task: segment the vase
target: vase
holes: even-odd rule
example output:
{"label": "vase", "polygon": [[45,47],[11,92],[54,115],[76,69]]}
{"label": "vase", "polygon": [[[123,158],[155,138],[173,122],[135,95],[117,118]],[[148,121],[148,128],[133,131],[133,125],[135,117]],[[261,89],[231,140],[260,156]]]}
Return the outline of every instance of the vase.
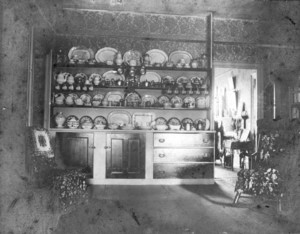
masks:
{"label": "vase", "polygon": [[62,112],[57,112],[59,113],[55,116],[55,120],[57,127],[58,128],[62,128],[64,124],[66,119]]}

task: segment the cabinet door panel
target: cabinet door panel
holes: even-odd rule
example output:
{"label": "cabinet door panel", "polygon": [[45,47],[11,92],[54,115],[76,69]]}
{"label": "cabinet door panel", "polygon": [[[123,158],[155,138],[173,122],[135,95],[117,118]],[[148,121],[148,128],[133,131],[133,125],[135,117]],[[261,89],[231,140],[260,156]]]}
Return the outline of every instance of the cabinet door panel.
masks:
{"label": "cabinet door panel", "polygon": [[128,169],[127,169],[129,173],[135,173],[139,171],[140,169],[141,160],[140,159],[142,155],[141,154],[141,150],[140,148],[141,144],[140,139],[128,139]]}
{"label": "cabinet door panel", "polygon": [[121,173],[123,172],[123,168],[124,154],[124,139],[112,138],[111,141],[111,155],[113,155],[114,156],[110,158],[111,160],[111,167],[112,173]]}
{"label": "cabinet door panel", "polygon": [[93,134],[91,133],[57,133],[57,138],[59,142],[60,154],[62,158],[62,160],[65,164],[66,166],[77,167],[85,167],[89,166],[91,169],[93,166]]}
{"label": "cabinet door panel", "polygon": [[162,148],[155,148],[154,151],[154,162],[162,163],[189,162],[213,162],[213,149],[209,148],[189,149],[182,149]]}
{"label": "cabinet door panel", "polygon": [[157,179],[174,178],[185,179],[206,178],[213,178],[214,174],[214,164],[168,164],[154,163],[154,178]]}

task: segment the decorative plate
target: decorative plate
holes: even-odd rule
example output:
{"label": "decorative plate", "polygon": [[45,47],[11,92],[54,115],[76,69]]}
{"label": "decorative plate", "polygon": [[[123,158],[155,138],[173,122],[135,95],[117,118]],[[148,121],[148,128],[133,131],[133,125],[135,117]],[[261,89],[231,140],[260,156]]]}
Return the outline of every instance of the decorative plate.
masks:
{"label": "decorative plate", "polygon": [[161,77],[158,73],[154,72],[147,71],[146,74],[142,75],[141,74],[140,81],[141,82],[147,81],[149,82],[153,81],[157,83],[160,83],[161,81]]}
{"label": "decorative plate", "polygon": [[199,123],[203,124],[202,125],[202,129],[200,130],[209,130],[210,128],[210,121],[207,119],[196,119],[194,122],[194,127],[197,128]]}
{"label": "decorative plate", "polygon": [[169,119],[167,123],[169,125],[181,125],[181,123],[179,119],[175,117],[173,117]]}
{"label": "decorative plate", "polygon": [[169,61],[173,62],[175,64],[181,63],[181,59],[184,59],[184,63],[186,64],[191,62],[192,58],[192,55],[189,53],[185,51],[176,51],[172,52],[169,56]]}
{"label": "decorative plate", "polygon": [[183,103],[182,99],[178,96],[173,96],[170,101],[171,101],[172,104],[179,103]]}
{"label": "decorative plate", "polygon": [[155,113],[149,112],[151,113],[134,113],[132,117],[132,121],[134,126],[144,129],[151,129],[151,125],[155,120]]}
{"label": "decorative plate", "polygon": [[157,125],[166,125],[167,124],[167,120],[166,119],[162,117],[159,117],[155,119],[156,126]]}
{"label": "decorative plate", "polygon": [[80,100],[81,98],[85,106],[86,105],[90,105],[91,103],[92,97],[88,94],[83,94],[80,96]]}
{"label": "decorative plate", "polygon": [[85,80],[88,80],[88,76],[86,74],[82,73],[77,73],[74,78],[75,78],[75,83],[78,84],[83,84],[87,81]]}
{"label": "decorative plate", "polygon": [[124,99],[124,94],[122,92],[116,91],[111,91],[113,92],[109,92],[105,95],[105,99],[107,99],[107,101],[118,102],[122,99]]}
{"label": "decorative plate", "polygon": [[164,105],[164,103],[169,102],[170,102],[170,100],[167,96],[163,95],[162,95],[158,97],[158,102],[162,105]]}
{"label": "decorative plate", "polygon": [[130,50],[126,52],[125,53],[123,56],[123,61],[128,65],[129,65],[130,60],[134,60],[136,61],[136,65],[139,66],[141,65],[142,55],[139,51],[134,50]]}
{"label": "decorative plate", "polygon": [[79,127],[79,119],[78,117],[74,115],[71,115],[67,117],[66,120],[66,124],[68,128],[70,128],[74,129]]}
{"label": "decorative plate", "polygon": [[118,51],[114,48],[109,47],[105,47],[100,49],[96,52],[95,57],[96,61],[99,63],[106,63],[108,61],[114,61],[115,58]]}
{"label": "decorative plate", "polygon": [[78,47],[73,47],[69,50],[68,55],[69,60],[72,61],[86,62],[94,58],[94,53],[92,49],[89,49],[83,46],[76,46]]}
{"label": "decorative plate", "polygon": [[185,103],[191,104],[189,103],[193,104],[194,107],[195,105],[195,98],[191,96],[186,96],[183,100],[184,104]]}
{"label": "decorative plate", "polygon": [[94,95],[92,100],[95,101],[100,101],[104,99],[104,95],[102,94],[98,94]]}
{"label": "decorative plate", "polygon": [[129,105],[133,103],[141,103],[142,100],[140,94],[135,91],[128,93],[125,98],[125,99]]}
{"label": "decorative plate", "polygon": [[201,109],[206,107],[206,100],[205,96],[200,96],[196,98],[196,107]]}
{"label": "decorative plate", "polygon": [[94,118],[94,124],[97,125],[107,125],[108,123],[106,118],[102,116],[98,116]]}
{"label": "decorative plate", "polygon": [[115,111],[111,112],[108,116],[108,123],[111,124],[116,124],[120,126],[127,125],[131,123],[131,117],[130,113],[126,111],[121,110],[119,111]]}
{"label": "decorative plate", "polygon": [[99,85],[96,83],[94,82],[99,82],[99,84],[102,79],[101,75],[97,73],[92,73],[89,77],[89,81],[94,83],[95,85]]}
{"label": "decorative plate", "polygon": [[181,122],[185,127],[188,122],[192,127],[194,125],[194,121],[190,118],[184,118],[184,120],[183,118]]}
{"label": "decorative plate", "polygon": [[170,83],[174,82],[174,78],[171,76],[167,76],[169,75],[165,76],[162,78],[162,82],[165,83]]}
{"label": "decorative plate", "polygon": [[148,54],[150,58],[150,62],[152,65],[156,63],[157,64],[163,64],[168,61],[168,56],[164,51],[157,49],[153,49],[146,52],[146,54]]}
{"label": "decorative plate", "polygon": [[110,80],[114,79],[114,81],[123,80],[124,82],[125,78],[124,75],[122,75],[118,74],[118,72],[114,70],[110,70],[112,71],[108,71],[106,72],[102,75],[103,79],[107,80],[111,81]]}
{"label": "decorative plate", "polygon": [[145,104],[147,103],[145,102],[150,102],[152,107],[157,101],[157,98],[156,97],[152,95],[147,95],[147,94],[143,96],[142,99],[142,103]]}
{"label": "decorative plate", "polygon": [[197,84],[202,85],[204,83],[205,79],[206,78],[200,77],[194,76],[196,77],[192,77],[191,80],[191,81],[193,84]]}
{"label": "decorative plate", "polygon": [[91,129],[93,126],[93,119],[89,116],[84,116],[80,118],[79,122],[81,127],[85,129]]}
{"label": "decorative plate", "polygon": [[190,79],[186,77],[182,76],[180,78],[179,76],[176,80],[176,83],[181,83],[181,84],[185,83],[185,84],[191,81],[190,80]]}

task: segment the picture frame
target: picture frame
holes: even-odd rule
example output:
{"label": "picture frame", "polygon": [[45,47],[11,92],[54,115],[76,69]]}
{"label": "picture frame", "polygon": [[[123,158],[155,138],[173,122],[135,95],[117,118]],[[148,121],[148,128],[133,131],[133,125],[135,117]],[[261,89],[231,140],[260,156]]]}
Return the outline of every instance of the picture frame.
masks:
{"label": "picture frame", "polygon": [[51,145],[50,138],[49,134],[47,130],[43,128],[34,128],[32,127],[30,131],[31,133],[30,139],[31,139],[33,147],[34,155],[35,156],[44,156],[48,158],[53,158],[54,156],[53,150]]}

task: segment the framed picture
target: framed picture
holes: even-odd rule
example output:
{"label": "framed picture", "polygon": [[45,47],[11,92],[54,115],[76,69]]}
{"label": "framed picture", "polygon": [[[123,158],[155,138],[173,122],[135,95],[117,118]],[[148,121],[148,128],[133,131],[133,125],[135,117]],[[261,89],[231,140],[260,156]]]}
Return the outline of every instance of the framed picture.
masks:
{"label": "framed picture", "polygon": [[47,130],[43,128],[31,128],[31,140],[33,144],[34,155],[37,156],[45,156],[49,158],[55,157],[51,146],[49,134]]}

